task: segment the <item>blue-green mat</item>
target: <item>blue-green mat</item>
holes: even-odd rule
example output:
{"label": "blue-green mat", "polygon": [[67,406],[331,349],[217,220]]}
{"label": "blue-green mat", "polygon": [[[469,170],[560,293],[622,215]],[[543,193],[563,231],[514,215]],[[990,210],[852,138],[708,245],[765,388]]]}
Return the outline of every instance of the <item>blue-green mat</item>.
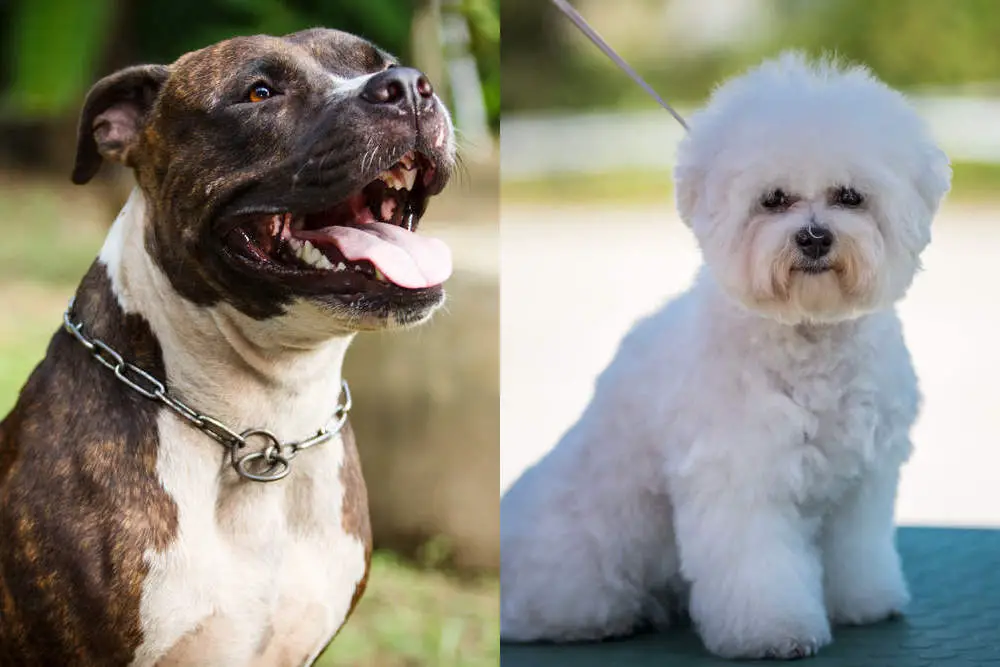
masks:
{"label": "blue-green mat", "polygon": [[[964,667],[1000,665],[1000,530],[925,528],[903,528],[898,531],[898,542],[913,599],[904,618],[865,627],[834,628],[834,642],[804,663],[810,667]],[[660,634],[648,634],[618,641],[557,646],[504,644],[501,648],[501,667],[668,667],[679,665],[694,667],[733,664],[709,655],[691,629],[678,629]]]}

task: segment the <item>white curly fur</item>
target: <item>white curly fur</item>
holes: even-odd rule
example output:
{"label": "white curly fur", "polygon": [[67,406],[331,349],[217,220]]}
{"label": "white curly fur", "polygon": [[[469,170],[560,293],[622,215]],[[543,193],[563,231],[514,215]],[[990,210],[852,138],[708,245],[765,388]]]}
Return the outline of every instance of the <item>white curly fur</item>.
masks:
{"label": "white curly fur", "polygon": [[[930,237],[930,223],[951,182],[949,162],[905,99],[861,68],[787,54],[719,87],[705,109],[691,118],[689,134],[681,144],[675,174],[678,209],[699,242],[705,262],[690,290],[635,326],[598,382],[590,405],[553,451],[512,486],[501,504],[501,638],[510,641],[593,639],[625,634],[645,623],[666,627],[677,609],[688,611],[708,650],[725,657],[796,657],[812,654],[831,639],[831,623],[870,623],[901,611],[909,598],[894,542],[894,504],[900,467],[910,453],[909,431],[919,407],[917,383],[894,306],[908,289]],[[804,256],[793,239],[799,229],[826,226],[835,236],[829,255],[816,262]],[[761,199],[778,187],[792,198],[783,211],[763,208]],[[865,195],[860,207],[843,206],[834,193],[848,186]]]}

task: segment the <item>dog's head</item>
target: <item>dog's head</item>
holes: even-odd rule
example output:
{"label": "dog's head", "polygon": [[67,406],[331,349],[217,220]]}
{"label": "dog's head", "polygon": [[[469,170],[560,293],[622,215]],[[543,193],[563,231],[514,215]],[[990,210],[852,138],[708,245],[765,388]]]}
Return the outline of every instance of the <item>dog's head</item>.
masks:
{"label": "dog's head", "polygon": [[842,68],[829,60],[811,65],[798,54],[787,54],[719,87],[705,109],[692,118],[689,135],[683,140],[675,173],[677,205],[682,218],[694,230],[709,269],[724,289],[752,310],[789,323],[838,321],[888,306],[903,297],[919,267],[919,256],[930,240],[930,223],[951,183],[949,161],[903,96],[882,84],[862,67]]}
{"label": "dog's head", "polygon": [[340,31],[315,28],[283,37],[237,37],[185,55],[170,66],[149,65],[126,68],[99,81],[88,94],[82,113],[73,181],[84,184],[95,175],[104,157],[132,168],[148,205],[147,250],[181,296],[203,306],[225,302],[257,320],[281,315],[295,306],[326,312],[331,329],[349,331],[411,325],[425,320],[445,299],[442,285],[451,272],[450,251],[442,242],[415,233],[430,197],[442,191],[456,163],[451,118],[426,77],[365,40]]}

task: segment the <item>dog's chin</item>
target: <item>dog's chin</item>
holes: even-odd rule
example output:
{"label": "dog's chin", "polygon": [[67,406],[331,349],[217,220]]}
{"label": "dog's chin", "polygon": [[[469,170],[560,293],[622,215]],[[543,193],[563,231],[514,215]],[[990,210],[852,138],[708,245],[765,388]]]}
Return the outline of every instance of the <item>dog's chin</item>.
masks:
{"label": "dog's chin", "polygon": [[434,161],[422,154],[410,151],[389,168],[371,176],[371,180],[347,197],[319,209],[313,203],[309,208],[241,214],[218,222],[222,255],[247,281],[259,280],[292,296],[313,301],[334,313],[337,320],[354,331],[410,327],[425,321],[444,302],[443,282],[451,275],[451,254],[444,242],[418,235],[417,229],[431,195],[441,189],[441,176]]}
{"label": "dog's chin", "polygon": [[427,322],[444,303],[446,298],[444,289],[441,285],[427,289],[369,296],[362,302],[345,303],[343,297],[336,295],[313,297],[313,301],[323,306],[337,323],[338,328],[351,332],[368,332],[404,329],[418,326]]}
{"label": "dog's chin", "polygon": [[857,318],[878,308],[877,289],[870,274],[859,273],[856,268],[847,263],[800,262],[789,265],[781,263],[773,267],[768,279],[750,282],[758,288],[742,291],[736,296],[751,311],[788,325],[809,324],[829,324]]}

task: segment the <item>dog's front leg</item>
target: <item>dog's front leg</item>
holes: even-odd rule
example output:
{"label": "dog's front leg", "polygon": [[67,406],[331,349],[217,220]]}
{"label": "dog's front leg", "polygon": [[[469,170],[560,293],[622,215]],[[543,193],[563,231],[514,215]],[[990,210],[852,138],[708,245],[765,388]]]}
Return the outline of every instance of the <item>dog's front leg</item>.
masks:
{"label": "dog's front leg", "polygon": [[894,509],[899,473],[898,464],[887,464],[870,472],[828,518],[824,526],[822,541],[826,603],[830,617],[835,623],[864,624],[875,622],[900,613],[910,599],[894,540]]}
{"label": "dog's front leg", "polygon": [[772,478],[714,463],[698,474],[688,474],[674,485],[676,533],[681,560],[681,573],[691,585],[689,611],[703,641],[710,652],[726,658],[793,658],[809,656],[831,641],[830,627],[824,605],[820,556],[814,542],[816,523],[801,516],[792,500],[781,498]]}

